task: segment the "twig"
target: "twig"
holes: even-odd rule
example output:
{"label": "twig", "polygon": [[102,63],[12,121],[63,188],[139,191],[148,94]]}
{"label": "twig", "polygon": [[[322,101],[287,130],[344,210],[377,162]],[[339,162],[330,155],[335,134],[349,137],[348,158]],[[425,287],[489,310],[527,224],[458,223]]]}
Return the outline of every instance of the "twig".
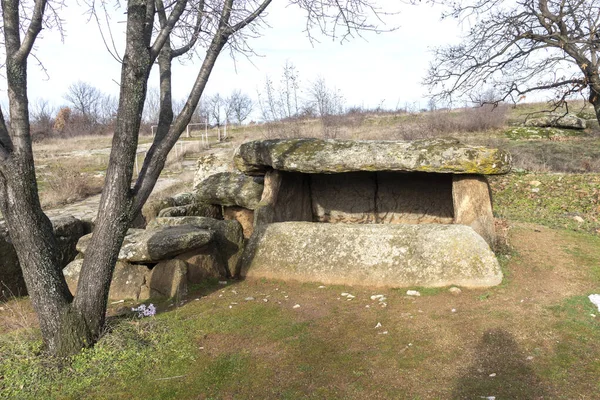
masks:
{"label": "twig", "polygon": [[172,379],[182,378],[188,375],[181,375],[179,376],[174,376],[170,377],[160,378],[155,379],[155,381],[171,380]]}

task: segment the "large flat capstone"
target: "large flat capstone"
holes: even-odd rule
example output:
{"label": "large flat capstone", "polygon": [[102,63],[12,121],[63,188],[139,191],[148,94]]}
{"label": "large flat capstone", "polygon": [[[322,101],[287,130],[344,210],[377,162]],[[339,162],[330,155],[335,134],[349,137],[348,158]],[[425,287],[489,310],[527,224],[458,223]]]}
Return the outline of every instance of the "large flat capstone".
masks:
{"label": "large flat capstone", "polygon": [[333,284],[403,287],[413,286],[436,287],[455,285],[466,287],[487,287],[501,284],[502,273],[498,262],[485,240],[470,227],[463,225],[422,224],[418,225],[364,224],[319,224],[307,222],[284,222],[264,225],[257,227],[244,252],[242,263],[242,276],[317,282]]}
{"label": "large flat capstone", "polygon": [[253,141],[242,144],[237,151],[234,160],[235,165],[240,171],[250,174],[260,174],[270,169],[306,173],[337,173],[357,171],[407,171],[462,174],[500,174],[510,172],[510,155],[503,150],[463,145],[453,139],[444,139],[422,140],[408,142],[398,141],[370,141],[303,139],[275,139]]}

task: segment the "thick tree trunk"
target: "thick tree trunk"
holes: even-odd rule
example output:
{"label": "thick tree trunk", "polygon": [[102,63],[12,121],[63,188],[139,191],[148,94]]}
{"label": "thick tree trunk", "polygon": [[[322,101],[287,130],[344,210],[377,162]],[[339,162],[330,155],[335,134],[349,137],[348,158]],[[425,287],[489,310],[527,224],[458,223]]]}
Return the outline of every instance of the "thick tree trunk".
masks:
{"label": "thick tree trunk", "polygon": [[153,14],[144,0],[129,1],[128,10],[127,44],[122,66],[120,100],[108,169],[99,207],[99,213],[91,242],[82,267],[74,303],[75,312],[85,316],[86,324],[92,338],[96,339],[100,334],[105,321],[105,313],[111,280],[118,253],[131,220],[131,207],[132,201],[131,184],[134,161],[136,154],[140,124],[146,93],[148,77],[152,63],[149,44],[151,35],[147,31],[147,26],[153,26],[148,21],[148,16]]}

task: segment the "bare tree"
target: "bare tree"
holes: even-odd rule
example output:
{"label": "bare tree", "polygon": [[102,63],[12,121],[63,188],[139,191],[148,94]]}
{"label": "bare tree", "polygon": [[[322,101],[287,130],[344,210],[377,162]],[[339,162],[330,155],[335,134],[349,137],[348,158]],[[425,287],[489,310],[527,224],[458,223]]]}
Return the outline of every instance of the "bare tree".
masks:
{"label": "bare tree", "polygon": [[299,115],[299,100],[298,96],[299,86],[299,78],[297,70],[293,63],[288,60],[286,60],[283,70],[282,78],[281,103],[286,117],[289,118]]}
{"label": "bare tree", "polygon": [[229,113],[232,118],[234,123],[241,125],[247,118],[253,110],[253,102],[251,98],[247,95],[243,93],[239,90],[234,90],[227,100],[227,108],[230,112]]}
{"label": "bare tree", "polygon": [[152,87],[147,90],[146,100],[145,101],[143,113],[143,122],[150,124],[155,124],[158,120],[160,108],[160,89]]}
{"label": "bare tree", "polygon": [[[93,234],[82,267],[75,296],[71,294],[61,270],[59,251],[50,221],[42,210],[38,195],[31,139],[27,91],[27,62],[37,37],[43,26],[50,27],[60,20],[46,0],[2,0],[3,48],[6,54],[6,72],[11,120],[9,126],[0,111],[0,207],[18,256],[32,304],[37,314],[44,343],[52,355],[69,355],[95,343],[104,325],[109,288],[118,253],[130,223],[139,212],[150,194],[165,163],[168,154],[190,121],[219,54],[228,47],[233,51],[243,48],[245,33],[257,34],[256,23],[271,1],[236,0],[192,1],[128,0],[126,4],[126,42],[122,62],[119,102],[110,157]],[[345,38],[361,29],[373,29],[366,23],[365,14],[375,12],[368,0],[348,0],[341,5],[335,0],[291,1],[307,11],[309,26],[331,27],[330,35]],[[141,170],[132,188],[133,170],[149,76],[155,61],[159,63],[161,96],[159,126]],[[171,99],[170,68],[172,60],[185,54],[195,46],[204,47],[206,51],[189,96],[181,112],[174,118]],[[100,1],[91,3],[92,7],[104,4]]]}
{"label": "bare tree", "polygon": [[517,0],[509,2],[498,0],[467,0],[460,1],[440,0],[451,8],[444,16],[457,18],[461,22],[469,22],[470,28],[461,44],[435,49],[434,58],[425,81],[436,97],[445,101],[466,98],[490,88],[497,94],[494,101],[511,100],[515,102],[534,91],[553,91],[553,103],[556,107],[565,105],[567,100],[574,95],[586,94],[600,122],[600,2],[591,0]]}
{"label": "bare tree", "polygon": [[206,101],[206,105],[209,117],[209,121],[218,128],[220,128],[224,122],[227,117],[226,112],[227,109],[225,99],[218,93],[208,97]]}
{"label": "bare tree", "polygon": [[64,98],[72,104],[74,109],[81,114],[85,122],[91,126],[92,126],[98,122],[103,95],[101,91],[87,82],[77,81],[69,86],[65,95]]}
{"label": "bare tree", "polygon": [[34,134],[37,133],[43,136],[51,135],[54,123],[53,115],[54,113],[54,109],[47,100],[39,98],[34,101],[30,106],[30,110],[31,122],[33,128]]}
{"label": "bare tree", "polygon": [[319,77],[311,84],[308,90],[309,101],[311,102],[319,117],[324,117],[333,115],[337,115],[343,112],[344,99],[340,91],[334,88],[330,88],[323,77]]}

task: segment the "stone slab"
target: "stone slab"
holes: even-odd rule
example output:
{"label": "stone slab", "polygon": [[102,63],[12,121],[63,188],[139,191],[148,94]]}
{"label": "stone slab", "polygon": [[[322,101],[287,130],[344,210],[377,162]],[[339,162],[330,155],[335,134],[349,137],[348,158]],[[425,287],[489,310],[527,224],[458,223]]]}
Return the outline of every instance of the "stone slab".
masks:
{"label": "stone slab", "polygon": [[250,174],[261,174],[270,169],[307,173],[336,173],[358,171],[394,171],[466,174],[502,174],[510,171],[510,155],[503,150],[474,146],[466,146],[453,139],[418,140],[409,142],[397,141],[371,141],[304,139],[275,139],[253,141],[242,144],[238,149],[234,158],[234,164],[240,171]]}
{"label": "stone slab", "polygon": [[[203,246],[213,240],[214,232],[210,230],[199,228],[193,225],[182,225],[180,226],[159,226],[152,229],[143,230],[131,229],[129,230],[118,255],[118,260],[137,263],[142,262],[156,262],[168,259],[174,256]],[[77,250],[85,255],[92,233],[81,238],[77,244]]]}
{"label": "stone slab", "polygon": [[304,222],[285,222],[258,226],[244,251],[242,262],[242,275],[247,277],[318,282],[329,284],[358,285],[397,287],[419,286],[428,287],[441,287],[452,285],[467,287],[487,287],[497,285],[503,280],[500,265],[484,239],[468,226],[429,224],[414,225],[370,224],[320,224]]}

